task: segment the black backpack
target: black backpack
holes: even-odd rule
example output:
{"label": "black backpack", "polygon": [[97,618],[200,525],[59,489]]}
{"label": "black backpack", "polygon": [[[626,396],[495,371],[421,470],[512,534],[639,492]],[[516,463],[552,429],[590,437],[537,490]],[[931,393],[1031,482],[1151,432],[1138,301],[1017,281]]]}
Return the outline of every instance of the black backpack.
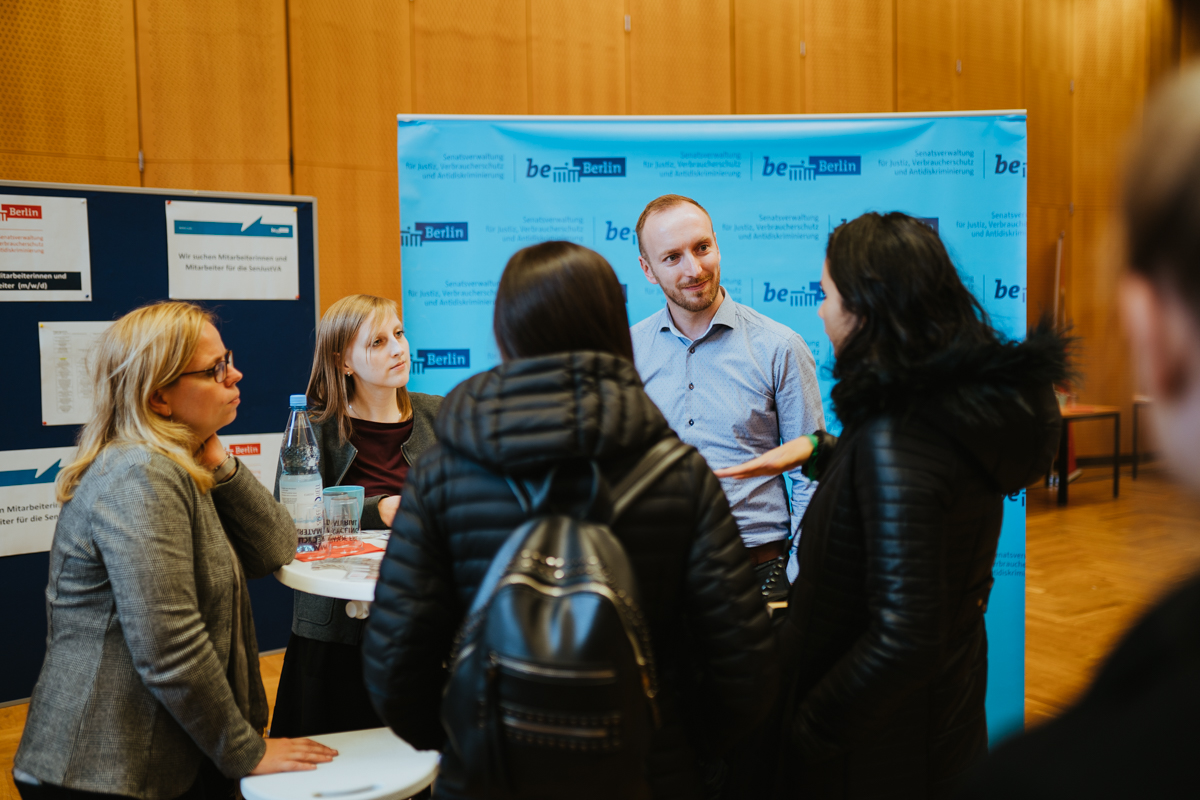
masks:
{"label": "black backpack", "polygon": [[[691,448],[673,437],[656,444],[612,491],[609,524],[545,512],[555,477],[555,469],[539,484],[508,479],[529,519],[516,529],[495,555],[454,644],[442,707],[442,722],[448,744],[442,780],[453,781],[452,793],[495,798],[649,798],[646,762],[654,730],[658,727],[657,682],[649,633],[640,607],[635,577],[623,547],[608,526]],[[604,482],[592,461],[592,493],[585,516],[589,515]]]}

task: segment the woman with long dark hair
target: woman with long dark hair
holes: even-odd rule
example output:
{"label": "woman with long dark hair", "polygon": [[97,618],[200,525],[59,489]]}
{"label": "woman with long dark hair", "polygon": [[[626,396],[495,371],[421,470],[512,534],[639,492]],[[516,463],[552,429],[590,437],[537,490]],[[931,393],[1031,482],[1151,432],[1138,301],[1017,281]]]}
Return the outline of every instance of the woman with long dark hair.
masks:
{"label": "woman with long dark hair", "polygon": [[[556,473],[546,488],[557,509],[584,505],[597,470],[607,486],[617,485],[654,446],[678,439],[644,390],[636,372],[622,288],[610,265],[598,253],[568,242],[549,242],[522,249],[509,260],[499,283],[493,327],[504,363],[461,383],[446,397],[435,424],[438,444],[417,461],[394,524],[364,641],[365,681],[382,719],[415,747],[443,749],[437,797],[700,797],[703,792],[699,756],[715,757],[762,714],[773,690],[770,629],[752,567],[718,482],[700,454],[691,447],[610,526],[632,564],[658,678],[661,724],[652,736],[649,756],[624,772],[610,768],[623,746],[595,728],[593,716],[571,720],[533,718],[518,708],[493,727],[499,764],[494,784],[469,786],[467,775],[487,766],[469,758],[442,728],[443,692],[452,645],[493,558],[515,529],[532,516],[511,484]],[[542,736],[556,744],[543,752],[545,783],[538,787],[502,785],[504,754]],[[590,766],[562,775],[564,760],[582,753]],[[531,672],[557,681],[566,670],[539,667]]]}
{"label": "woman with long dark hair", "polygon": [[992,327],[983,308],[963,284],[938,235],[919,220],[901,213],[869,213],[838,227],[829,238],[822,283],[826,296],[819,311],[835,353],[833,403],[844,428],[839,438],[821,431],[719,474],[746,475],[793,468],[799,462],[820,483],[803,521],[796,578],[780,640],[784,674],[779,783],[781,796],[813,798],[925,798],[946,796],[986,750],[987,639],[984,624],[1005,497],[1047,472],[1061,423],[1051,384],[1066,377],[1064,341],[1040,327],[1023,342],[1006,342]]}

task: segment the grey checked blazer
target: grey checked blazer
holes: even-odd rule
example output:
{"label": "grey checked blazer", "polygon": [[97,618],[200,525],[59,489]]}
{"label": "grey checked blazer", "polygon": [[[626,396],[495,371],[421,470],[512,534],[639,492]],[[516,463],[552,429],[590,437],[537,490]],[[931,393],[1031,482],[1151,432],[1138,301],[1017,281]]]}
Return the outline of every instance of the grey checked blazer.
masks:
{"label": "grey checked blazer", "polygon": [[297,539],[289,514],[242,464],[226,483],[202,495],[188,474],[171,459],[136,446],[114,446],[104,451],[85,474],[72,499],[63,506],[54,534],[47,591],[48,645],[14,766],[42,781],[79,790],[162,800],[179,796],[193,784],[203,757],[210,758],[228,778],[247,775],[264,755],[265,706],[251,619],[248,646],[252,700],[251,722],[240,713],[227,677],[231,646],[234,568],[227,539],[233,544],[247,579],[266,575],[293,559]]}

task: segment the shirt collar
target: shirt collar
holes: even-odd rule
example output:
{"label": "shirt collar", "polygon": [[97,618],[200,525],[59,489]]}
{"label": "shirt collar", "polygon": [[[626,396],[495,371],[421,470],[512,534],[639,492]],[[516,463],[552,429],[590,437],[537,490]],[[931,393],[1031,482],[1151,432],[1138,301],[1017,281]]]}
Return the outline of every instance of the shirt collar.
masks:
{"label": "shirt collar", "polygon": [[[737,313],[733,303],[723,286],[719,288],[723,296],[722,302],[705,332],[694,341],[700,341],[708,337],[713,331],[716,326],[723,326],[730,329],[736,329]],[[679,338],[687,340],[686,336],[675,326],[669,310],[669,306],[664,306],[661,315],[661,323],[659,327],[660,332],[669,332]]]}

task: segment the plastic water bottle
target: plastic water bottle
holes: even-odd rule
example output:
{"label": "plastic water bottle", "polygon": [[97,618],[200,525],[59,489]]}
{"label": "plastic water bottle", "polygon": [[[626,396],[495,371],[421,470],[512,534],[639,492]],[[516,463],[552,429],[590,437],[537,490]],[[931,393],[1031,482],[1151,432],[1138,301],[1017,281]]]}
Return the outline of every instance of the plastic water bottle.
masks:
{"label": "plastic water bottle", "polygon": [[305,394],[292,394],[290,398],[290,412],[280,456],[280,502],[291,512],[298,535],[297,553],[308,553],[321,551],[325,548],[324,520],[322,494],[323,486],[319,470],[320,452],[307,412],[307,400]]}

